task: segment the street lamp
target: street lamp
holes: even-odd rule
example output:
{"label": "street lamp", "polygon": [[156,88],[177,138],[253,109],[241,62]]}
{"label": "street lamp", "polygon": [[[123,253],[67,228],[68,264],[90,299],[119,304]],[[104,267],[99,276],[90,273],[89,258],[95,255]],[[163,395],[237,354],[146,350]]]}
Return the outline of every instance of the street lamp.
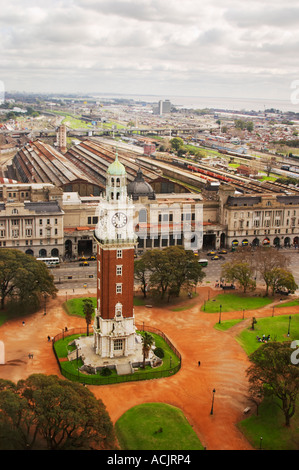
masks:
{"label": "street lamp", "polygon": [[287,335],[289,338],[290,334],[290,330],[291,316],[289,316],[289,318],[288,331]]}
{"label": "street lamp", "polygon": [[221,312],[222,306],[220,303],[219,310],[219,325],[221,322]]}
{"label": "street lamp", "polygon": [[216,391],[217,390],[213,389],[212,404],[211,408],[210,415],[213,415],[214,399],[214,395]]}
{"label": "street lamp", "polygon": [[262,450],[262,443],[263,437],[260,437],[260,450]]}
{"label": "street lamp", "polygon": [[274,317],[274,305],[272,308],[272,317]]}
{"label": "street lamp", "polygon": [[244,319],[244,314],[245,310],[243,308],[243,321]]}

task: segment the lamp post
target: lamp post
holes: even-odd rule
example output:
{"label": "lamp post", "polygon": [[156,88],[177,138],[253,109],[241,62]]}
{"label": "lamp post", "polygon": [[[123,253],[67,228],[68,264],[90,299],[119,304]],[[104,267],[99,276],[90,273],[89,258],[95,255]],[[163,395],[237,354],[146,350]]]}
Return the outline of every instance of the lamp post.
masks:
{"label": "lamp post", "polygon": [[214,388],[213,390],[212,403],[211,408],[210,415],[213,415],[214,399],[214,395],[216,391]]}
{"label": "lamp post", "polygon": [[275,307],[273,305],[272,310],[272,317],[274,317],[274,309]]}
{"label": "lamp post", "polygon": [[262,450],[262,443],[263,437],[260,437],[260,450]]}
{"label": "lamp post", "polygon": [[245,313],[244,315],[245,310],[243,308],[243,319],[244,321]]}
{"label": "lamp post", "polygon": [[221,322],[221,312],[222,306],[220,303],[219,310],[219,325]]}
{"label": "lamp post", "polygon": [[290,330],[291,316],[289,316],[289,318],[288,331],[287,335],[289,338],[290,334]]}

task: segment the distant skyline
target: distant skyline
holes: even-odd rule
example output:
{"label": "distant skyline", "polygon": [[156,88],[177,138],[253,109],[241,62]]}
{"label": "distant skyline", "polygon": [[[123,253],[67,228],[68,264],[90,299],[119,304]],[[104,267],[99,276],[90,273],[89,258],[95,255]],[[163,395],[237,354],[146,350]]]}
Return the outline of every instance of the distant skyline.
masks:
{"label": "distant skyline", "polygon": [[[30,0],[12,0],[1,5],[0,29],[1,47],[1,80],[6,91],[69,93],[97,93],[155,95],[167,98],[171,96],[197,96],[275,100],[291,101],[292,83],[299,81],[298,58],[299,34],[299,5],[293,0],[269,0],[242,2],[235,0],[166,0],[54,0],[50,1]],[[299,104],[294,107],[294,111],[299,112]]]}

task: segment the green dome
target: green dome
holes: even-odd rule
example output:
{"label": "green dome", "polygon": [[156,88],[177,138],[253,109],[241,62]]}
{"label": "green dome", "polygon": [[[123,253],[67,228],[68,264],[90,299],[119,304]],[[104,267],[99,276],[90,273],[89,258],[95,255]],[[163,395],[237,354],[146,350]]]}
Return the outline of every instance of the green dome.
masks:
{"label": "green dome", "polygon": [[116,156],[115,161],[111,164],[109,166],[107,172],[109,175],[116,176],[124,176],[126,175],[126,171],[124,165],[118,160],[118,156],[116,153]]}

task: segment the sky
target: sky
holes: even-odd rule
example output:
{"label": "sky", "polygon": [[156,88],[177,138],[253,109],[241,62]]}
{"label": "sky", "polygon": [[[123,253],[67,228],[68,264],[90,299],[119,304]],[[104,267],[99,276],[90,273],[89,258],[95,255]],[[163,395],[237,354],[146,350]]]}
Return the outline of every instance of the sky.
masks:
{"label": "sky", "polygon": [[244,2],[236,0],[27,0],[1,0],[0,25],[0,79],[5,90],[47,93],[109,93],[172,96],[202,96],[290,100],[295,93],[299,99],[299,4],[297,0],[252,0]]}

